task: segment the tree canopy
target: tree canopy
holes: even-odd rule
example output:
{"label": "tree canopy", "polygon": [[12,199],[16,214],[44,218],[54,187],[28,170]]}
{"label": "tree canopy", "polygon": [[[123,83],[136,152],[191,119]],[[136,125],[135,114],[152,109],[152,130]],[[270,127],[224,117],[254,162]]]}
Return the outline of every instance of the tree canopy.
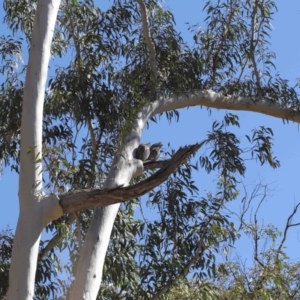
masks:
{"label": "tree canopy", "polygon": [[[5,22],[11,34],[0,36],[0,158],[3,166],[20,174],[20,222],[39,223],[41,230],[34,231],[38,254],[28,254],[28,264],[35,274],[35,299],[59,298],[83,299],[77,291],[89,294],[86,299],[95,299],[92,292],[86,292],[88,286],[95,286],[98,299],[178,299],[195,294],[207,299],[230,299],[236,292],[243,299],[270,299],[280,291],[283,297],[298,297],[294,279],[299,269],[298,263],[290,264],[285,253],[275,245],[280,235],[277,229],[262,228],[260,233],[245,223],[244,214],[236,224],[226,206],[232,201],[240,201],[243,197],[240,179],[245,175],[248,159],[277,169],[281,165],[273,151],[273,129],[262,125],[241,136],[238,132],[240,121],[236,111],[257,112],[300,124],[298,89],[275,70],[275,56],[269,44],[273,18],[277,9],[274,0],[224,0],[203,2],[204,19],[201,24],[190,24],[188,28],[193,37],[193,44],[186,41],[183,34],[177,31],[175,19],[171,11],[159,0],[113,0],[104,8],[95,1],[64,0],[55,8],[53,2],[4,0]],[[165,144],[159,161],[145,163],[135,158],[135,150],[141,141],[143,130],[166,118],[170,122],[180,122],[180,108],[193,107],[227,109],[224,118],[211,122],[211,129],[193,145],[183,145],[179,150]],[[255,265],[251,270],[241,270],[240,262],[228,261],[220,264],[220,252],[228,252],[243,232],[250,232],[256,244],[259,236],[273,240],[273,246],[259,257],[256,248]],[[0,294],[4,297],[9,289],[13,290],[19,283],[8,284],[8,272],[16,256],[11,255],[14,235],[7,229],[0,234]],[[215,190],[205,192],[193,176],[200,168],[215,175]],[[40,202],[46,205],[40,209],[41,219],[37,221],[28,219]],[[148,207],[156,213],[154,219],[144,214],[145,205],[140,204],[142,194]],[[42,228],[54,236],[49,240],[39,241]],[[22,230],[17,228],[15,245],[22,245]],[[87,272],[92,267],[100,269],[97,276]],[[60,252],[68,254],[67,262],[61,262]],[[12,267],[10,277],[17,276],[17,267]],[[42,127],[31,125],[31,118],[36,119]],[[57,19],[48,12],[58,8]],[[24,299],[32,297],[28,278],[28,293]],[[29,50],[29,63],[22,61]],[[47,50],[52,57],[48,67]],[[299,225],[290,222],[285,229]],[[41,82],[35,85],[34,73]],[[41,105],[42,116],[36,113]],[[98,256],[103,256],[103,275],[101,261]],[[33,172],[36,179],[30,184]],[[48,51],[47,42],[52,41]]]}

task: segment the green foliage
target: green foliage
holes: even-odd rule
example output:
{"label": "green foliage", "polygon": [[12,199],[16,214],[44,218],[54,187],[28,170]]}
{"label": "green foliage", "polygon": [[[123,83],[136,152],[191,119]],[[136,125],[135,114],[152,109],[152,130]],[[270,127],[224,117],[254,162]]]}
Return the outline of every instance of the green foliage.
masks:
{"label": "green foliage", "polygon": [[2,231],[0,235],[0,255],[1,259],[0,270],[0,296],[3,297],[5,296],[8,288],[8,278],[9,268],[10,262],[9,264],[11,254],[13,241],[13,237],[11,231],[7,230],[6,231]]}
{"label": "green foliage", "polygon": [[[298,108],[296,91],[285,80],[274,74],[274,54],[269,48],[270,25],[276,9],[275,2],[270,0],[250,1],[237,0],[207,1],[203,8],[207,16],[202,27],[191,24],[189,29],[193,33],[194,45],[190,46],[176,29],[174,16],[156,0],[147,0],[149,28],[155,48],[157,65],[157,80],[152,82],[148,51],[140,24],[140,12],[136,0],[114,0],[107,9],[99,8],[93,0],[79,1],[64,0],[61,4],[51,49],[53,57],[49,70],[48,88],[45,92],[43,128],[43,151],[44,185],[46,191],[58,194],[77,189],[99,187],[105,180],[112,160],[126,133],[132,129],[133,121],[143,106],[162,96],[172,97],[199,89],[212,89],[225,95],[247,96],[255,101],[259,95],[281,104]],[[105,263],[103,283],[99,292],[99,299],[233,299],[270,299],[264,293],[285,295],[282,287],[287,281],[293,290],[297,285],[298,264],[290,265],[284,253],[265,252],[269,265],[263,289],[249,290],[237,264],[218,265],[217,259],[222,251],[228,251],[240,234],[224,206],[239,197],[239,177],[246,174],[245,159],[257,159],[262,164],[267,163],[275,169],[280,164],[272,152],[272,129],[261,126],[246,135],[248,150],[243,149],[235,131],[240,127],[238,115],[227,113],[223,120],[214,121],[206,139],[211,151],[200,156],[199,164],[193,160],[188,161],[162,185],[148,194],[147,207],[156,213],[156,219],[148,219],[142,214],[145,207],[141,207],[141,216],[137,211],[138,199],[122,205],[115,223]],[[0,36],[0,161],[18,172],[19,164],[21,110],[26,67],[21,60],[23,49],[29,48],[36,2],[4,0],[5,21],[13,36]],[[36,281],[36,299],[46,299],[66,294],[71,282],[59,280],[60,263],[56,253],[63,251],[69,253],[70,260],[64,270],[70,278],[74,275],[80,247],[86,234],[93,211],[83,211],[63,217],[47,226],[46,231],[58,238],[55,245],[48,250],[48,240],[41,243],[40,251],[45,254],[39,263]],[[3,296],[7,287],[9,260],[13,237],[9,232],[1,235],[0,291]],[[215,191],[200,195],[198,184],[193,179],[193,172],[198,170],[200,164],[208,173],[213,172],[218,178]],[[261,278],[261,268],[254,267],[250,272],[256,285]],[[168,120],[179,121],[179,111],[170,111],[165,114]],[[154,116],[151,121],[158,122],[158,117]]]}
{"label": "green foliage", "polygon": [[[61,270],[60,260],[59,259],[53,250],[50,250],[45,256],[45,257],[38,262],[37,267],[35,286],[35,295],[34,299],[38,300],[49,299],[49,297],[53,298],[59,293],[65,294],[66,291],[67,281],[60,281],[60,283],[55,280]],[[4,299],[8,288],[8,280],[10,264],[10,260],[13,242],[13,235],[10,229],[6,229],[7,230],[0,232],[0,295],[1,299]],[[42,240],[40,247],[40,251],[44,247],[47,241],[43,242]]]}
{"label": "green foliage", "polygon": [[[279,250],[278,245],[280,241],[281,232],[272,226],[268,226],[259,228],[259,237],[261,241],[259,244],[261,248],[270,243],[267,249],[262,250],[259,254],[254,251],[255,262],[250,266],[246,268],[240,260],[226,262],[221,266],[226,270],[225,274],[218,274],[214,283],[217,287],[219,291],[219,297],[214,299],[239,299],[299,299],[299,276],[300,266],[299,262],[291,262],[288,256],[283,251]],[[256,234],[253,226],[249,233],[253,238]]]}
{"label": "green foliage", "polygon": [[[253,245],[253,261],[249,261],[245,262],[243,257],[233,248],[225,254],[223,261],[217,265],[215,276],[205,281],[191,279],[183,281],[178,281],[170,291],[164,295],[163,299],[171,300],[182,299],[208,299],[225,300],[236,299],[241,300],[264,299],[268,300],[275,299],[299,299],[299,280],[300,262],[292,262],[282,249],[286,235],[290,227],[297,225],[290,222],[295,213],[297,212],[298,204],[289,218],[283,233],[270,224],[266,225],[258,225],[256,215],[261,204],[258,204],[255,215],[252,220],[244,220],[246,210],[239,216],[241,221],[241,231],[245,233]],[[247,203],[245,207],[250,204],[253,199],[246,199]],[[258,188],[254,194],[257,195]]]}
{"label": "green foliage", "polygon": [[[197,168],[189,162],[184,165],[157,190],[150,194],[146,205],[157,212],[157,216],[153,221],[144,218],[135,220],[134,216],[133,203],[126,204],[119,213],[112,236],[112,241],[107,254],[104,281],[99,298],[112,299],[150,299],[157,294],[164,294],[179,280],[183,280],[188,274],[192,273],[194,278],[200,280],[206,280],[216,275],[216,254],[236,240],[236,232],[233,224],[223,210],[225,199],[219,194],[213,195],[209,193],[204,197],[199,197],[197,187],[192,178],[192,169]],[[219,190],[223,189],[223,184],[219,183]]]}

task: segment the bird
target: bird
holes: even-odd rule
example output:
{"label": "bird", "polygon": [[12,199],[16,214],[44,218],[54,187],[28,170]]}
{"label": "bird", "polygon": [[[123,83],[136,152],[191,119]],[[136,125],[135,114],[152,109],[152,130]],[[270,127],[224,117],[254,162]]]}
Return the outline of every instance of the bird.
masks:
{"label": "bird", "polygon": [[140,144],[136,150],[135,154],[135,158],[140,160],[145,161],[147,160],[150,154],[150,143],[142,143],[144,144]]}
{"label": "bird", "polygon": [[160,143],[157,143],[153,144],[150,148],[150,155],[149,155],[147,160],[154,161],[155,161],[159,158],[160,154],[160,150],[162,146],[162,143],[158,142]]}

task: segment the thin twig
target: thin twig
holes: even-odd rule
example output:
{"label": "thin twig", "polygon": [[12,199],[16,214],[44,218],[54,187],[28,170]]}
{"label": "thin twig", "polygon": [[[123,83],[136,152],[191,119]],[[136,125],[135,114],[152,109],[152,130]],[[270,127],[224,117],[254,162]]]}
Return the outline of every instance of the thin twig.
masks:
{"label": "thin twig", "polygon": [[[80,53],[81,53],[80,49],[80,45],[78,41],[77,36],[75,34],[75,27],[74,25],[72,16],[70,14],[70,28],[68,28],[70,32],[73,39],[76,52],[77,62],[78,64],[81,59]],[[67,6],[71,14],[71,10],[70,5],[68,0],[66,0],[66,2]],[[67,24],[66,27],[68,27]]]}
{"label": "thin twig", "polygon": [[[63,236],[63,235],[59,230],[48,243],[39,253],[38,257],[38,261],[42,260],[47,254],[50,251],[58,244]],[[66,226],[70,226],[73,222],[75,219],[75,213],[71,213],[68,220],[67,220],[65,224]]]}
{"label": "thin twig", "polygon": [[[91,139],[92,149],[92,164],[91,168],[95,175],[96,171],[96,164],[95,162],[97,154],[97,145],[96,141],[94,128],[93,128],[91,119],[89,118],[91,117],[87,117],[87,121],[89,134]],[[91,188],[91,184],[92,185],[90,178],[87,183],[87,188]]]}
{"label": "thin twig", "polygon": [[[209,245],[206,244],[204,240],[208,233],[209,226],[211,222],[215,217],[217,213],[220,209],[221,207],[221,203],[218,208],[217,207],[213,214],[208,217],[208,218],[200,228],[199,231],[201,233],[199,242],[197,243],[197,247],[195,253],[191,259],[184,265],[179,273],[176,277],[172,279],[164,286],[153,296],[151,300],[156,300],[160,298],[160,296],[161,296],[171,289],[174,284],[187,275],[190,269],[199,259],[201,257],[204,255],[204,251],[208,249]],[[225,241],[225,239],[219,241],[219,244]]]}
{"label": "thin twig", "polygon": [[258,252],[258,241],[260,238],[258,235],[258,224],[257,215],[260,208],[260,207],[264,201],[266,197],[266,193],[264,193],[264,194],[258,205],[254,215],[254,227],[255,225],[254,232],[254,245],[255,243],[254,250],[254,260],[264,269],[266,269],[266,267],[264,263],[259,259]]}
{"label": "thin twig", "polygon": [[283,237],[279,246],[277,250],[278,254],[280,252],[286,240],[288,231],[290,227],[297,226],[299,226],[300,224],[300,223],[296,223],[292,224],[292,221],[295,214],[296,214],[300,204],[299,202],[294,208],[292,213],[291,214],[288,218],[286,224],[284,232]]}
{"label": "thin twig", "polygon": [[[70,22],[70,26],[69,30],[73,39],[75,47],[76,53],[76,59],[77,57],[76,65],[77,71],[80,77],[83,76],[80,66],[81,62],[81,50],[79,41],[75,32],[75,27],[71,13],[71,8],[68,0],[66,2],[68,7],[70,11],[70,17],[69,15]],[[93,155],[92,164],[92,170],[95,175],[96,171],[96,167],[95,160],[97,152],[97,146],[94,129],[92,125],[92,121],[89,115],[86,116],[88,127],[88,131],[90,136],[92,147],[92,157]],[[91,188],[92,184],[90,178],[87,183],[86,188]]]}

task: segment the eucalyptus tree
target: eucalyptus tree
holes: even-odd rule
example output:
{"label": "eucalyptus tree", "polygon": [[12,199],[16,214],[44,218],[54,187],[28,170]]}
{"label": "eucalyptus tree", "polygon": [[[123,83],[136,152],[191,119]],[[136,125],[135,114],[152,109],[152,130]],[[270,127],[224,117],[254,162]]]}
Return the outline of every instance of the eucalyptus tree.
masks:
{"label": "eucalyptus tree", "polygon": [[237,231],[245,232],[244,243],[251,240],[252,250],[251,255],[247,256],[247,263],[243,254],[237,251],[238,247],[231,247],[228,252],[224,253],[224,260],[218,263],[215,276],[205,281],[189,279],[189,284],[186,284],[186,279],[181,280],[166,293],[162,298],[167,300],[184,299],[220,299],[224,300],[231,299],[299,299],[299,270],[300,266],[299,261],[292,261],[285,252],[287,247],[286,242],[292,228],[298,227],[300,223],[293,219],[297,214],[300,204],[297,203],[287,218],[286,222],[282,230],[271,224],[260,222],[259,214],[263,204],[270,195],[268,195],[270,191],[266,185],[258,184],[252,190],[248,189],[249,194],[245,196],[239,213],[231,212],[238,217],[237,227]]}
{"label": "eucalyptus tree", "polygon": [[[176,30],[174,16],[158,0],[115,0],[105,10],[92,1],[18,1],[8,0],[4,2],[5,15],[4,20],[15,37],[1,36],[2,73],[1,98],[1,160],[19,173],[19,195],[20,211],[10,264],[8,299],[31,299],[34,294],[34,287],[38,258],[40,262],[56,249],[69,248],[72,264],[69,271],[75,278],[63,291],[71,299],[96,299],[101,284],[100,296],[131,299],[156,299],[165,293],[179,280],[191,272],[200,278],[213,275],[215,271],[215,251],[235,241],[235,228],[222,211],[224,203],[238,197],[236,174],[244,174],[246,168],[239,139],[230,130],[230,126],[239,126],[238,117],[233,114],[226,114],[223,120],[214,123],[204,142],[170,152],[168,161],[144,162],[134,157],[144,129],[163,114],[170,120],[179,120],[179,108],[194,106],[257,112],[275,117],[299,122],[298,95],[288,82],[272,72],[274,55],[269,48],[270,23],[276,9],[274,1],[267,0],[241,1],[237,0],[209,1],[202,7],[207,15],[204,29],[191,27],[195,45],[191,47]],[[216,169],[219,174],[216,194],[198,195],[191,170],[197,167],[188,159],[203,145],[211,145],[211,153],[200,157],[199,163],[208,172]],[[272,154],[272,128],[259,127],[247,138],[252,148],[252,156],[275,167],[280,164]],[[134,219],[134,205],[138,203],[137,197],[149,193],[149,201],[159,211],[159,219],[152,222]],[[57,233],[49,243],[39,250],[41,231],[46,229]],[[18,68],[18,62],[27,45],[29,49],[28,64]],[[51,289],[38,294],[41,298],[55,292]]]}

